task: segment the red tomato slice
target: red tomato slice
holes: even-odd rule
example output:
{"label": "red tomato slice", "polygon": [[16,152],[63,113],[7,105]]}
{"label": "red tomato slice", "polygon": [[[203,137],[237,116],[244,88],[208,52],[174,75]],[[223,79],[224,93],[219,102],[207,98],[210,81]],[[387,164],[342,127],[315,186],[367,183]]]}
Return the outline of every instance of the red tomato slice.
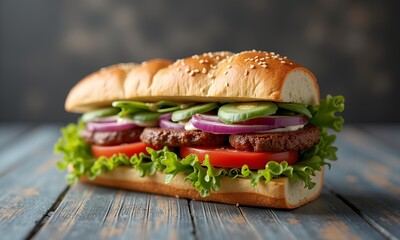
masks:
{"label": "red tomato slice", "polygon": [[138,154],[142,152],[147,154],[146,147],[150,147],[154,149],[159,149],[161,148],[156,148],[153,146],[146,144],[142,142],[136,142],[134,143],[124,144],[113,146],[103,146],[93,145],[91,146],[92,154],[93,156],[97,158],[101,156],[110,157],[115,154],[122,153],[126,154],[129,157],[133,156],[134,154]]}
{"label": "red tomato slice", "polygon": [[274,161],[279,163],[283,161],[289,162],[287,164],[292,164],[296,162],[298,158],[298,151],[276,152],[252,152],[242,151],[236,150],[232,148],[225,148],[221,147],[217,148],[207,147],[180,147],[180,151],[181,157],[185,157],[191,154],[196,154],[199,158],[201,162],[203,162],[206,154],[208,154],[210,162],[213,166],[223,167],[230,168],[241,168],[244,164],[248,165],[250,169],[264,169],[266,164],[270,161]]}

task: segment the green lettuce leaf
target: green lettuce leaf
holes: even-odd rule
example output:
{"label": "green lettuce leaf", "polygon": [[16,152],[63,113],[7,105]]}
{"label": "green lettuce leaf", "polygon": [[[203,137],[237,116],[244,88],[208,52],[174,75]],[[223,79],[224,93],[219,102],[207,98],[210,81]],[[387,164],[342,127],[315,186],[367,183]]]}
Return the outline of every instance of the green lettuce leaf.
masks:
{"label": "green lettuce leaf", "polygon": [[312,115],[310,122],[311,123],[318,126],[322,128],[329,128],[334,130],[337,132],[341,131],[342,126],[344,122],[343,116],[335,116],[335,112],[342,112],[344,109],[344,96],[335,96],[327,95],[326,99],[321,100],[320,105],[309,105],[309,109]]}
{"label": "green lettuce leaf", "polygon": [[254,170],[249,169],[247,165],[237,168],[226,169],[213,167],[210,162],[208,157],[201,163],[196,155],[192,154],[182,159],[166,147],[161,150],[147,149],[148,155],[143,153],[129,157],[123,154],[116,154],[109,158],[105,157],[94,158],[91,153],[90,146],[79,137],[80,130],[84,128],[84,123],[80,121],[76,124],[70,124],[62,129],[62,136],[55,145],[55,152],[64,154],[63,159],[56,164],[60,170],[66,169],[69,165],[73,167],[73,171],[67,174],[68,183],[73,183],[83,176],[93,179],[101,174],[109,172],[119,166],[127,166],[139,172],[140,176],[154,175],[158,171],[165,173],[165,183],[171,182],[176,175],[182,174],[203,197],[208,196],[211,192],[220,190],[220,182],[223,177],[249,179],[250,185],[255,186],[261,182],[269,183],[273,178],[288,177],[290,181],[295,182],[300,180],[304,182],[306,188],[310,189],[314,187],[311,177],[315,175],[315,171],[320,171],[322,166],[331,164],[325,160],[337,160],[337,148],[333,145],[336,137],[328,134],[328,128],[340,132],[343,122],[343,118],[334,114],[344,110],[344,99],[341,95],[333,97],[328,95],[326,99],[321,101],[321,106],[307,106],[312,115],[310,122],[320,127],[321,133],[320,141],[311,148],[300,151],[299,161],[291,165],[286,162],[269,162],[264,169]]}

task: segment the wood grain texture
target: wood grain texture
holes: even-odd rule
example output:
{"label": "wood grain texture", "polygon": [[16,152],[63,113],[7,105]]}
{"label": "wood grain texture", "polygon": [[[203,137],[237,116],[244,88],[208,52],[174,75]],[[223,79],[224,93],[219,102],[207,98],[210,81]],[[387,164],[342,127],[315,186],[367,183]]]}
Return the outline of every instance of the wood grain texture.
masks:
{"label": "wood grain texture", "polygon": [[39,152],[40,151],[48,151],[44,154],[49,154],[53,152],[53,147],[59,135],[59,126],[39,126],[25,133],[5,148],[0,149],[0,176],[9,172],[12,167],[18,166],[21,162],[25,162],[29,160],[31,155]]}
{"label": "wood grain texture", "polygon": [[[1,239],[23,239],[30,235],[32,231],[41,221],[57,200],[59,196],[66,187],[64,175],[57,171],[55,165],[56,160],[53,154],[53,144],[58,135],[58,130],[54,131],[54,128],[40,128],[32,130],[32,133],[27,133],[28,139],[33,140],[32,136],[35,136],[38,144],[32,142],[31,144],[24,139],[4,150],[0,152],[0,162],[11,163],[14,161],[24,164],[18,164],[10,171],[4,172],[0,177],[0,229]],[[42,140],[40,133],[44,133]],[[13,156],[12,152],[16,153]]]}
{"label": "wood grain texture", "polygon": [[326,177],[329,188],[340,196],[343,200],[349,204],[372,225],[388,238],[393,238],[400,236],[400,153],[399,149],[394,148],[387,145],[362,130],[351,127],[347,127],[338,137],[337,144],[340,150],[338,155],[339,161],[334,163],[331,171],[327,171]]}
{"label": "wood grain texture", "polygon": [[325,190],[317,200],[295,210],[283,210],[246,207],[194,201],[190,205],[193,212],[196,234],[199,239],[298,239],[385,239],[361,217],[334,195]]}
{"label": "wood grain texture", "polygon": [[30,126],[31,125],[25,124],[3,124],[1,125],[0,126],[0,150],[8,145],[12,144],[13,142],[17,141],[18,137],[23,137],[22,134],[23,132],[27,131]]}
{"label": "wood grain texture", "polygon": [[36,239],[105,239],[109,238],[116,239],[193,239],[193,229],[187,200],[148,194],[136,192],[132,192],[100,187],[79,183],[71,187],[71,188],[58,208],[36,237]]}
{"label": "wood grain texture", "polygon": [[393,146],[398,149],[400,149],[400,124],[391,123],[388,123],[384,124],[362,124],[357,126],[359,127],[367,133],[372,135],[373,138],[375,138],[385,144],[389,146]]}

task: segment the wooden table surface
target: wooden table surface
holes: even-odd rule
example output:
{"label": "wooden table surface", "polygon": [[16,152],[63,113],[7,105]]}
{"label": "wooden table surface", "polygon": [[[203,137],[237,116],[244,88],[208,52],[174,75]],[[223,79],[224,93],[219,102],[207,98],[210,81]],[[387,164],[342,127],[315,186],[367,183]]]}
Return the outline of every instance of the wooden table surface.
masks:
{"label": "wooden table surface", "polygon": [[48,125],[35,126],[27,125],[0,124],[0,239],[130,239],[304,239],[398,239],[400,235],[400,124],[384,125],[364,125],[346,126],[338,136],[339,159],[326,174],[326,182],[322,194],[316,201],[295,210],[279,210],[210,203],[105,188],[82,184],[67,186],[64,174],[56,169],[55,164],[60,157],[53,154],[53,145],[58,137],[60,126]]}

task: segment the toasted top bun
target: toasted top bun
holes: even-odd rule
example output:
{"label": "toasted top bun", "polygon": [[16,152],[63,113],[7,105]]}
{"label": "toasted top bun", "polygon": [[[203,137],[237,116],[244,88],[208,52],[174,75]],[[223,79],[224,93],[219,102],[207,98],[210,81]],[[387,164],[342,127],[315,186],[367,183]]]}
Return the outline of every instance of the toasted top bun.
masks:
{"label": "toasted top bun", "polygon": [[111,101],[122,100],[152,101],[169,100],[183,102],[204,102],[217,101],[221,102],[242,101],[263,101],[288,102],[310,104],[319,104],[319,89],[316,78],[309,70],[286,58],[272,52],[257,51],[253,50],[235,54],[228,52],[207,53],[178,60],[172,64],[169,60],[162,60],[158,59],[145,62],[141,64],[121,64],[110,66],[92,74],[83,79],[72,89],[67,98],[65,105],[66,111],[82,112],[111,105]]}

